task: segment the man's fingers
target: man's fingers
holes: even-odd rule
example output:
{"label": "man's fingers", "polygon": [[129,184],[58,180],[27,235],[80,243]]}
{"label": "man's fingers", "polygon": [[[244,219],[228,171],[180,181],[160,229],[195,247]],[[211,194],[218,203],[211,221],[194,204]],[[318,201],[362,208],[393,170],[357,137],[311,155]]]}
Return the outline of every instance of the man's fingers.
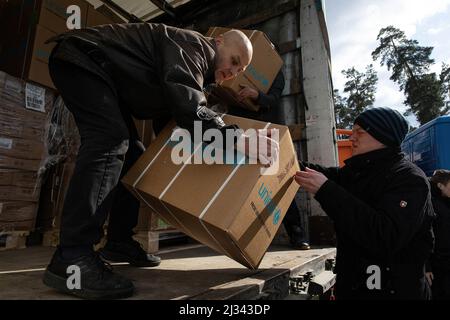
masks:
{"label": "man's fingers", "polygon": [[300,171],[296,173],[296,176],[303,177],[311,177],[311,173],[303,171]]}

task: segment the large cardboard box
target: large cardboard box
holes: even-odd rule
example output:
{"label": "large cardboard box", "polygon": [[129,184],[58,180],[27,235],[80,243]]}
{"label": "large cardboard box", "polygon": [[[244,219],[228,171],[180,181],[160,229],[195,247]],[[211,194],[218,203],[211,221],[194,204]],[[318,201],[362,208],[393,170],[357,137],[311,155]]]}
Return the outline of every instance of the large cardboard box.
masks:
{"label": "large cardboard box", "polygon": [[42,161],[41,159],[22,159],[14,158],[2,155],[0,151],[0,168],[7,168],[23,170],[35,171],[39,171]]}
{"label": "large cardboard box", "polygon": [[0,201],[12,201],[10,200],[19,201],[38,201],[40,194],[40,185],[33,185],[29,187],[24,187],[12,185],[6,186],[0,186]]}
{"label": "large cardboard box", "polygon": [[14,137],[0,136],[0,154],[9,157],[23,159],[42,159],[45,155],[44,151],[45,149],[44,143],[40,141],[30,140]]}
{"label": "large cardboard box", "polygon": [[14,201],[0,201],[0,232],[5,231],[30,231],[34,229],[36,217],[38,206],[38,202]]}
{"label": "large cardboard box", "polygon": [[[246,85],[251,87],[264,93],[268,92],[272,84],[283,64],[283,61],[276,51],[273,45],[263,32],[254,30],[241,30],[248,36],[253,46],[253,57],[251,62],[245,71],[233,79],[226,81],[213,92],[229,103],[240,106],[243,108],[255,111],[259,111],[259,106],[249,98],[241,103],[236,99],[236,95],[241,89],[240,85]],[[209,37],[216,37],[231,29],[218,27],[214,27],[209,29],[206,35]]]}
{"label": "large cardboard box", "polygon": [[32,52],[28,75],[27,79],[33,81],[51,88],[55,88],[53,82],[49,73],[48,64],[49,58],[52,50],[56,44],[52,43],[46,44],[45,42],[50,38],[58,34],[45,28],[40,25],[36,25],[36,32],[34,40],[34,47]]}
{"label": "large cardboard box", "polygon": [[29,201],[31,202],[39,200],[40,190],[41,185],[40,180],[36,172],[16,170],[6,169],[0,169],[0,201]]}
{"label": "large cardboard box", "polygon": [[97,11],[93,6],[89,6],[87,17],[87,27],[97,26],[98,25],[111,24],[115,23],[112,19]]}
{"label": "large cardboard box", "polygon": [[2,136],[17,137],[21,137],[26,139],[39,141],[43,141],[45,129],[42,123],[40,128],[33,127],[29,125],[26,121],[20,120],[16,117],[7,116],[7,115],[0,114],[0,137]]}
{"label": "large cardboard box", "polygon": [[39,19],[39,24],[49,30],[54,32],[58,34],[63,32],[68,31],[67,24],[67,20],[69,16],[67,13],[67,8],[72,5],[76,5],[80,8],[81,28],[86,27],[87,23],[88,8],[89,6],[88,2],[83,0],[42,0],[42,1]]}
{"label": "large cardboard box", "polygon": [[0,186],[5,186],[10,185],[31,188],[36,188],[39,184],[39,178],[37,173],[32,171],[27,171],[11,169],[0,169]]}
{"label": "large cardboard box", "polygon": [[288,127],[269,124],[253,120],[227,116],[223,118],[226,124],[236,124],[244,130],[251,128],[259,129],[274,128],[279,129],[280,139],[280,158],[276,175],[261,175],[261,165],[246,165],[241,162],[233,165],[174,164],[171,157],[173,143],[169,143],[173,132],[174,123],[167,126],[123,179],[123,183],[141,200],[157,212],[170,224],[191,237],[219,252],[226,255],[247,267],[254,269],[258,267],[266,251],[277,231],[290,204],[299,188],[292,177],[299,168]]}
{"label": "large cardboard box", "polygon": [[10,75],[4,72],[0,71],[0,115],[6,115],[13,116],[20,120],[26,121],[30,127],[36,128],[40,128],[47,119],[47,114],[52,110],[55,97],[55,92],[44,87],[28,83],[20,79]]}
{"label": "large cardboard box", "polygon": [[68,31],[67,22],[68,17],[67,8],[71,5],[76,5],[80,8],[81,18],[80,28],[85,28],[87,19],[88,3],[83,0],[20,0],[16,1],[7,1],[0,12],[0,30],[9,30],[0,37],[0,69],[7,72],[12,75],[26,80],[33,81],[54,89],[48,70],[48,59],[49,53],[55,44],[45,44],[44,42],[54,35]]}

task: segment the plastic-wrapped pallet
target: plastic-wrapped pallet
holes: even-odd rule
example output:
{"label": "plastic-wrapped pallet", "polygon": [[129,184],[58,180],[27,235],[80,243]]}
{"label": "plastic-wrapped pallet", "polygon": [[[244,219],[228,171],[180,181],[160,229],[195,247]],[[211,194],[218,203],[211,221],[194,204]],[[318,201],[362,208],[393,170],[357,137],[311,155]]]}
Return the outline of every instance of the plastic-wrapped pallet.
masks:
{"label": "plastic-wrapped pallet", "polygon": [[41,185],[41,177],[48,163],[54,160],[47,153],[46,133],[48,129],[48,117],[53,108],[55,92],[44,87],[31,84],[0,71],[0,233],[15,231],[31,231],[34,227]]}
{"label": "plastic-wrapped pallet", "polygon": [[54,232],[56,238],[59,232],[60,219],[65,197],[68,187],[75,165],[75,161],[80,143],[80,138],[79,133],[72,115],[66,107],[61,97],[57,97],[47,124],[46,141],[48,155],[46,163],[46,173],[40,199],[40,206],[38,214],[36,228],[42,232]]}

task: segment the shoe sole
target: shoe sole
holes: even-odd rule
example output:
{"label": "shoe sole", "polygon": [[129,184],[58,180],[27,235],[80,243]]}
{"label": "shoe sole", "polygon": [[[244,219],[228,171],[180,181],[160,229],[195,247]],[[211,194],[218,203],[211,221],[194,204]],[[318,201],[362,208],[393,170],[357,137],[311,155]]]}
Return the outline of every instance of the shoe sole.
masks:
{"label": "shoe sole", "polygon": [[67,279],[59,276],[47,270],[46,269],[43,279],[43,283],[47,286],[51,288],[55,289],[60,292],[65,293],[76,296],[80,298],[91,300],[103,300],[122,299],[127,298],[132,296],[134,292],[134,287],[125,289],[120,289],[104,291],[100,290],[81,289],[77,290],[70,290],[67,286]]}
{"label": "shoe sole", "polygon": [[106,260],[113,262],[126,262],[133,266],[138,267],[155,267],[159,266],[161,262],[157,262],[151,263],[153,262],[144,263],[140,263],[133,260],[131,260],[126,256],[122,254],[117,253],[104,250],[102,250],[101,252],[100,250],[100,255]]}

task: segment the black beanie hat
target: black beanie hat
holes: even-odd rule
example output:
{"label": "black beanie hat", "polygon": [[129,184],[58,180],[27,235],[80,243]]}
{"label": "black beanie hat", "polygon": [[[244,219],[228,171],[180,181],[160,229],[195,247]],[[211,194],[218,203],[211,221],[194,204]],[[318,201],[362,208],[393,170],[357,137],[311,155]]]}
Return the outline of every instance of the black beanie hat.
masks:
{"label": "black beanie hat", "polygon": [[409,126],[406,120],[398,111],[388,108],[371,108],[363,112],[355,119],[354,123],[359,125],[363,129],[380,142],[387,146],[393,147],[396,146],[400,146],[409,131]]}

